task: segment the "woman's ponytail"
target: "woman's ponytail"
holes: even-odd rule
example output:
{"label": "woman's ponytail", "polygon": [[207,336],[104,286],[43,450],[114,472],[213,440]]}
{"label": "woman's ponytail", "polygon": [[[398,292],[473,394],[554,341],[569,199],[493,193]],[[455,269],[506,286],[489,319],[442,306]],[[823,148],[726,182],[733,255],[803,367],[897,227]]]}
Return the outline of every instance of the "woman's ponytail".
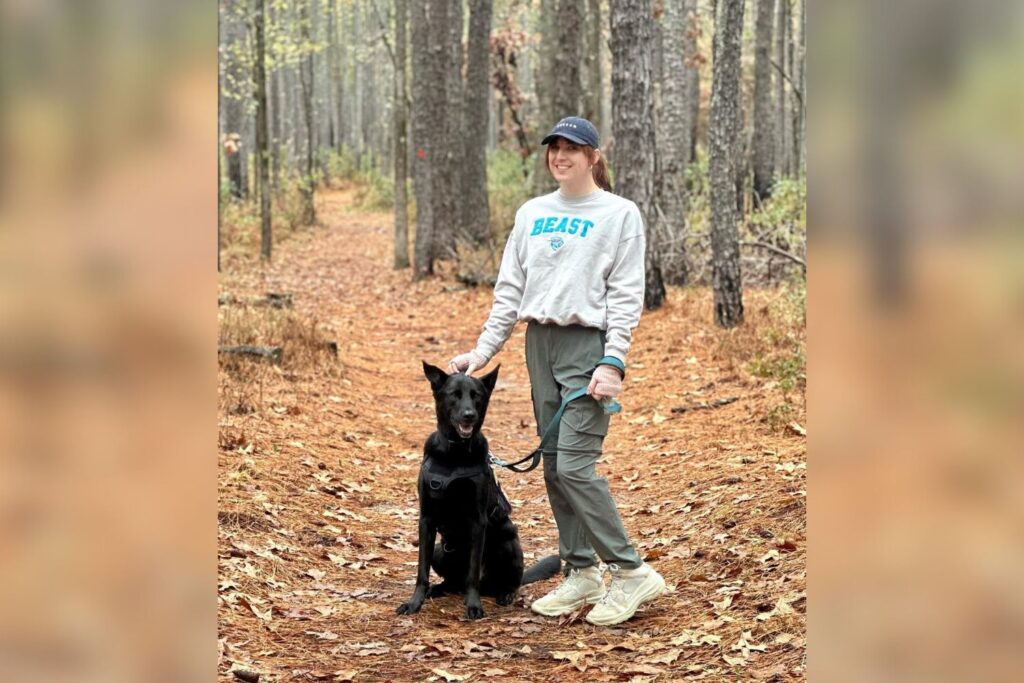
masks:
{"label": "woman's ponytail", "polygon": [[603,155],[599,155],[598,161],[593,165],[592,172],[595,183],[602,189],[606,191],[612,191],[612,186],[608,174],[608,170]]}

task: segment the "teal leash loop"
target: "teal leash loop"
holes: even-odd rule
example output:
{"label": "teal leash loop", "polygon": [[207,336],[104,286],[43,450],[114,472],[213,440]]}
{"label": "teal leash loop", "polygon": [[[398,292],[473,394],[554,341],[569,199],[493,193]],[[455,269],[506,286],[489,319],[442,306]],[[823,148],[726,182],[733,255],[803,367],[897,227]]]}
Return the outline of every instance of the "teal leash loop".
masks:
{"label": "teal leash loop", "polygon": [[[542,437],[540,446],[528,455],[520,460],[512,463],[506,463],[489,451],[489,458],[491,463],[521,473],[530,471],[536,468],[540,462],[545,448],[551,452],[557,444],[557,437],[562,416],[569,403],[587,395],[587,388],[583,387],[572,392],[563,399],[560,406],[547,427]],[[531,464],[524,468],[519,468],[515,466],[532,459]]]}

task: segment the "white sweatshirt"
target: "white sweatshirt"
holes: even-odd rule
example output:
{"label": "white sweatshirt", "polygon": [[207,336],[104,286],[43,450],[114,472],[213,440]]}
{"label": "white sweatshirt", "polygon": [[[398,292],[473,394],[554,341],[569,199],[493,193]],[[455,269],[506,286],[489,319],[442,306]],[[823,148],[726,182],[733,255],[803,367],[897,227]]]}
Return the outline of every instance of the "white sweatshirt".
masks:
{"label": "white sweatshirt", "polygon": [[599,189],[583,197],[567,199],[558,191],[529,200],[517,212],[514,227],[507,241],[494,292],[494,304],[475,349],[490,360],[501,349],[518,320],[565,325],[576,324],[606,330],[605,355],[616,357],[624,363],[631,343],[632,331],[638,324],[643,306],[645,279],[645,231],[641,213],[634,202],[609,192]]}

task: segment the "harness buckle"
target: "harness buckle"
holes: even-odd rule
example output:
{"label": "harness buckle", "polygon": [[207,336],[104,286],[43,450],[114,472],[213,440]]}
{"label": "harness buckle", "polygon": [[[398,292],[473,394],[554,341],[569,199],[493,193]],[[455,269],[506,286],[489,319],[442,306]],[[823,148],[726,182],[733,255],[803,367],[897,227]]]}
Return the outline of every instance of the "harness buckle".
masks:
{"label": "harness buckle", "polygon": [[442,479],[432,478],[429,483],[430,488],[436,491],[442,488],[444,483]]}

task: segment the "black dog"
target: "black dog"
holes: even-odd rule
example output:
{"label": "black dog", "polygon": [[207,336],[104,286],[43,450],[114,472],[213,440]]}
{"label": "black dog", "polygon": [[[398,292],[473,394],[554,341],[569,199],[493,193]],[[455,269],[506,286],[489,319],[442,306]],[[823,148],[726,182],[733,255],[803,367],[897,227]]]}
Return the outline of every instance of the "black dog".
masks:
{"label": "black dog", "polygon": [[[419,560],[416,587],[412,597],[396,609],[398,614],[412,614],[420,609],[425,598],[451,593],[465,593],[466,617],[472,619],[485,616],[480,600],[481,594],[497,598],[498,605],[508,605],[514,602],[519,586],[552,577],[559,571],[560,563],[558,556],[546,556],[524,572],[524,560],[517,529],[510,519],[511,506],[500,489],[489,464],[487,441],[480,431],[498,374],[498,368],[479,379],[461,373],[449,375],[439,368],[423,362],[424,372],[431,385],[435,402],[438,428],[427,440],[418,481],[420,507],[419,530]],[[444,580],[438,586],[429,586],[430,567]],[[441,545],[435,549],[435,536],[441,534]]]}

